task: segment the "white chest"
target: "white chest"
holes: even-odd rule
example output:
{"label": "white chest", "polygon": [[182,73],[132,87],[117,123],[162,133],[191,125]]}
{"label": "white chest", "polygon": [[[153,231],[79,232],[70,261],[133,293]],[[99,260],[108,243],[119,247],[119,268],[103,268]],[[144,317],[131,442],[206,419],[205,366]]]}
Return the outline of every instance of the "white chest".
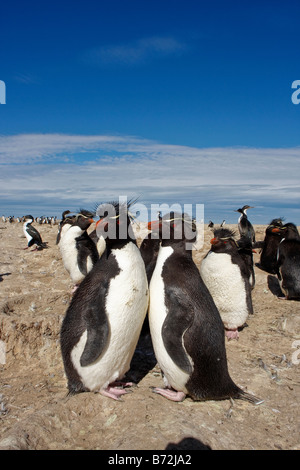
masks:
{"label": "white chest", "polygon": [[200,273],[203,280],[210,292],[218,309],[222,319],[226,328],[232,328],[240,326],[246,321],[248,315],[248,311],[246,295],[245,282],[242,277],[240,269],[238,265],[231,262],[231,255],[224,253],[218,253],[210,252],[202,261],[200,269]]}
{"label": "white chest", "polygon": [[173,252],[172,247],[161,247],[159,252],[155,269],[151,279],[150,288],[149,321],[151,336],[156,358],[163,372],[168,385],[179,391],[187,392],[185,386],[185,385],[189,378],[189,375],[182,371],[174,362],[164,347],[162,335],[162,326],[168,313],[165,304],[165,288],[162,273],[163,267],[166,261]]}
{"label": "white chest", "polygon": [[77,226],[71,226],[67,224],[62,227],[60,240],[59,247],[65,269],[68,271],[74,283],[80,282],[84,277],[80,270],[79,270],[77,258],[78,254],[76,246],[76,238],[82,235],[83,231]]}
{"label": "white chest", "polygon": [[125,247],[119,250],[112,250],[120,268],[120,273],[110,281],[105,307],[109,324],[110,334],[107,346],[97,361],[86,367],[80,367],[80,358],[86,343],[87,336],[85,332],[71,354],[72,360],[84,383],[91,390],[101,390],[117,379],[121,379],[128,370],[139,336],[148,306],[148,284],[143,261],[138,248],[132,243],[128,243]]}

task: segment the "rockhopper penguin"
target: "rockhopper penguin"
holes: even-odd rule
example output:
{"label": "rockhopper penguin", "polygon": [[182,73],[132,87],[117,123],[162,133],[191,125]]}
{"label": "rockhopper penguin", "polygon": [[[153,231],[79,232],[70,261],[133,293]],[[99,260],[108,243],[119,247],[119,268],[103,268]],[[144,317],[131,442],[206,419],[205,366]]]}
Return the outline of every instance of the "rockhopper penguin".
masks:
{"label": "rockhopper penguin", "polygon": [[211,241],[211,248],[202,261],[200,268],[200,272],[203,280],[210,292],[218,309],[224,324],[225,329],[225,333],[228,339],[237,339],[239,336],[238,329],[244,326],[249,314],[253,314],[249,269],[244,260],[239,253],[239,248],[234,237],[234,232],[228,229],[216,229],[214,232],[214,237]]}
{"label": "rockhopper penguin", "polygon": [[77,393],[87,391],[99,392],[103,395],[117,400],[127,391],[120,387],[120,381],[129,369],[131,360],[135,350],[148,306],[148,285],[144,264],[133,233],[128,212],[128,204],[111,203],[103,205],[102,216],[98,222],[97,229],[102,231],[103,236],[107,235],[105,252],[80,284],[73,297],[62,325],[60,338],[62,355],[70,393]]}
{"label": "rockhopper penguin", "polygon": [[[163,373],[165,388],[154,388],[153,391],[173,401],[182,401],[187,394],[194,400],[213,400],[231,398],[239,398],[258,403],[258,399],[242,391],[233,381],[228,372],[224,333],[224,328],[220,315],[212,298],[200,275],[199,271],[193,260],[190,245],[192,238],[189,234],[195,233],[195,229],[190,218],[182,214],[172,213],[164,216],[161,222],[153,221],[154,229],[159,223],[161,230],[161,244],[154,272],[151,279],[150,288],[149,321],[152,341],[157,361]],[[169,230],[169,237],[163,234],[165,225]],[[184,226],[188,227],[188,238]]]}

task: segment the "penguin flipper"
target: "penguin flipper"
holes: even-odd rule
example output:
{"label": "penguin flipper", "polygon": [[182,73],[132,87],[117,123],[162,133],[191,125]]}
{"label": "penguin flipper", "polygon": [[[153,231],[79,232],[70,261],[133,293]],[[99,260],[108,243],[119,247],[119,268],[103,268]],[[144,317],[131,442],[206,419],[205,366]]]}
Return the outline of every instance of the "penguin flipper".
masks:
{"label": "penguin flipper", "polygon": [[172,305],[172,309],[166,318],[162,326],[162,336],[164,345],[168,353],[176,365],[186,373],[190,375],[192,372],[193,368],[186,351],[184,347],[183,335],[192,323],[194,315],[192,306],[184,299],[171,290],[167,296]]}
{"label": "penguin flipper", "polygon": [[80,358],[80,363],[82,367],[87,366],[91,364],[98,359],[105,347],[106,346],[109,334],[109,326],[107,318],[104,310],[99,311],[99,305],[97,309],[92,309],[88,312],[87,319],[88,319],[87,336],[85,347]]}

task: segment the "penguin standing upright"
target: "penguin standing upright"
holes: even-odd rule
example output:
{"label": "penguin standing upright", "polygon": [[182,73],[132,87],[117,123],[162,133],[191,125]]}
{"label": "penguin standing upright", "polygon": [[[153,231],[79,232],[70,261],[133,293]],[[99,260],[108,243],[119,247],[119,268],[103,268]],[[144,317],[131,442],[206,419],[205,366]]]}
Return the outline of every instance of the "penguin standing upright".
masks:
{"label": "penguin standing upright", "polygon": [[98,253],[95,245],[87,233],[87,230],[92,223],[94,214],[85,210],[81,210],[78,214],[64,217],[59,228],[59,231],[57,240],[63,263],[71,278],[74,285],[74,291],[86,275],[92,268],[98,259]]}
{"label": "penguin standing upright", "polygon": [[210,292],[218,309],[224,324],[225,330],[225,335],[230,339],[238,339],[239,336],[238,329],[244,326],[249,314],[253,313],[250,279],[249,278],[249,270],[239,253],[239,249],[234,238],[234,232],[228,229],[216,229],[214,232],[214,237],[211,241],[211,249],[201,262],[200,271],[203,280]]}
{"label": "penguin standing upright", "polygon": [[283,237],[278,246],[277,261],[277,267],[276,269],[278,278],[281,288],[285,295],[284,299],[291,300],[300,300],[300,237],[296,226],[291,223],[287,223],[280,229],[283,233]]}
{"label": "penguin standing upright", "polygon": [[283,226],[281,218],[277,218],[272,220],[266,229],[265,234],[264,240],[262,246],[262,250],[260,256],[260,261],[258,267],[271,274],[277,274],[277,252],[279,244],[283,236],[283,230],[281,230],[282,226]]}
{"label": "penguin standing upright", "polygon": [[110,203],[103,206],[101,212],[107,215],[98,221],[97,229],[106,235],[106,249],[102,256],[82,282],[76,291],[63,321],[60,338],[62,355],[70,393],[77,393],[87,391],[98,391],[103,395],[117,400],[127,391],[119,387],[116,381],[121,380],[129,369],[148,306],[148,285],[144,264],[133,233],[128,212],[129,204]]}
{"label": "penguin standing upright", "polygon": [[245,205],[237,210],[234,211],[241,213],[241,214],[238,221],[238,229],[241,237],[247,237],[252,241],[250,242],[255,243],[255,232],[253,227],[247,216],[247,210],[252,208],[254,207],[247,205]]}
{"label": "penguin standing upright", "polygon": [[[192,258],[191,242],[195,236],[195,226],[189,218],[183,214],[172,214],[164,216],[161,222],[153,221],[153,227],[160,225],[161,244],[154,272],[151,279],[150,288],[149,321],[152,341],[156,358],[163,374],[166,388],[155,388],[153,391],[173,401],[181,401],[188,395],[195,400],[204,400],[234,398],[243,398],[252,401],[257,399],[243,392],[233,381],[230,376],[228,370],[224,336],[224,328],[220,315],[212,298],[200,275],[199,271]],[[169,228],[169,237],[163,234],[168,232]]]}
{"label": "penguin standing upright", "polygon": [[238,251],[244,262],[247,269],[251,289],[254,289],[255,285],[255,275],[253,259],[253,252],[255,252],[254,248],[253,250],[253,245],[249,237],[242,236],[239,240],[237,240]]}
{"label": "penguin standing upright", "polygon": [[27,215],[22,219],[24,220],[23,227],[23,231],[25,236],[26,236],[28,243],[27,247],[23,249],[27,249],[32,246],[36,245],[35,249],[30,251],[32,251],[41,250],[47,248],[47,242],[43,242],[40,234],[31,224],[33,223],[34,219],[31,215]]}

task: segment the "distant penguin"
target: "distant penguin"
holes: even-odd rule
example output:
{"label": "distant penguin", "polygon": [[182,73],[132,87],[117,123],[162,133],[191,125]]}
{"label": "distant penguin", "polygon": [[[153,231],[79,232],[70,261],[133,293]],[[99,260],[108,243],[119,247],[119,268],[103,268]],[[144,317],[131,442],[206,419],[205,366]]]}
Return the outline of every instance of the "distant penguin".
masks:
{"label": "distant penguin", "polygon": [[[229,374],[228,370],[224,336],[224,328],[220,315],[212,298],[200,275],[199,271],[192,258],[192,250],[187,246],[186,231],[182,228],[189,226],[189,233],[195,233],[195,226],[191,226],[191,220],[184,215],[177,213],[164,216],[161,222],[153,221],[155,229],[160,223],[161,233],[161,243],[155,269],[151,278],[150,289],[149,321],[152,341],[156,358],[162,371],[166,388],[154,388],[153,391],[173,401],[182,401],[187,394],[194,400],[213,400],[231,398],[240,398],[256,402],[255,397],[245,393],[234,383]],[[164,236],[163,231],[167,224],[169,229],[169,237]],[[189,242],[193,239],[189,236]]]}
{"label": "distant penguin", "polygon": [[[128,204],[111,203],[104,205],[103,214],[108,213],[97,222],[97,230],[101,230],[103,234],[107,234],[105,252],[79,286],[74,295],[63,322],[60,337],[62,355],[70,393],[77,393],[87,391],[99,392],[105,396],[118,400],[127,390],[118,387],[118,381],[122,379],[129,369],[131,360],[135,350],[148,306],[148,285],[144,264],[133,233],[128,212]],[[113,206],[115,215],[110,211]]]}
{"label": "distant penguin", "polygon": [[300,300],[300,237],[296,226],[291,223],[287,223],[282,227],[283,237],[278,246],[277,261],[277,274],[281,289],[285,295],[285,299],[290,300]]}
{"label": "distant penguin", "polygon": [[214,237],[211,241],[211,249],[202,261],[200,268],[200,273],[204,282],[209,290],[219,311],[225,327],[225,334],[228,339],[238,339],[239,335],[238,329],[242,328],[246,322],[249,314],[253,314],[253,310],[249,269],[243,258],[239,253],[239,248],[234,237],[234,232],[228,229],[216,229],[214,232]]}
{"label": "distant penguin", "polygon": [[24,215],[23,231],[28,243],[27,247],[24,249],[27,249],[35,245],[35,249],[30,251],[32,251],[41,250],[47,248],[47,242],[43,242],[40,234],[31,224],[33,223],[34,219],[31,215],[26,215],[25,217]]}
{"label": "distant penguin", "polygon": [[277,252],[279,244],[284,235],[282,228],[283,226],[281,218],[277,218],[272,220],[266,229],[262,249],[260,256],[260,261],[257,266],[267,272],[271,274],[277,274]]}
{"label": "distant penguin", "polygon": [[74,284],[74,291],[87,274],[92,268],[98,259],[98,253],[95,245],[87,233],[87,230],[93,222],[92,218],[94,214],[88,211],[81,209],[79,213],[74,216],[66,215],[59,228],[59,233],[58,244],[64,266],[68,272]]}
{"label": "distant penguin", "polygon": [[247,216],[247,210],[252,208],[254,207],[247,205],[245,205],[237,210],[234,211],[241,213],[241,214],[238,221],[238,229],[241,237],[249,237],[252,243],[255,243],[255,232],[253,227]]}

